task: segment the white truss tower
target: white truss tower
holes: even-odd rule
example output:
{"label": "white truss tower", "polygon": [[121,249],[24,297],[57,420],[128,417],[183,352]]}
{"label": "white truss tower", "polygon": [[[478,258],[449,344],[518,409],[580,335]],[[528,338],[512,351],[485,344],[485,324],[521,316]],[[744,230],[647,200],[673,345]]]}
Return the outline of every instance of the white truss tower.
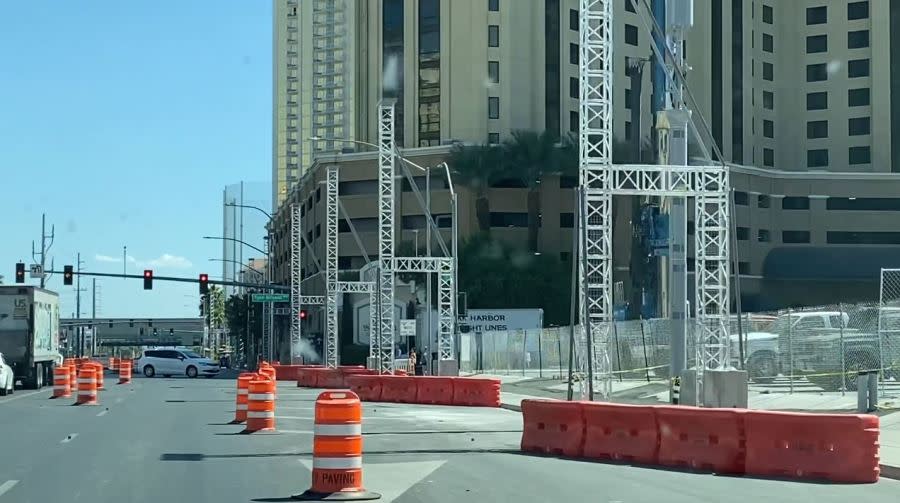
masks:
{"label": "white truss tower", "polygon": [[696,249],[696,293],[695,312],[698,328],[699,370],[725,367],[727,356],[727,320],[729,305],[729,257],[728,170],[722,166],[613,165],[611,155],[612,138],[613,0],[580,0],[580,82],[579,149],[580,183],[584,189],[583,208],[587,220],[580,237],[586,251],[586,267],[581,267],[579,273],[583,321],[587,320],[593,342],[592,364],[595,373],[605,384],[605,395],[609,392],[610,367],[607,349],[612,320],[612,196],[620,194],[662,196],[695,197]]}
{"label": "white truss tower", "polygon": [[[345,87],[345,65],[347,38],[346,23],[347,9],[344,0],[312,0],[312,55],[313,65],[312,88],[312,135],[328,139],[345,137],[347,118]],[[340,145],[331,140],[324,140],[316,143],[317,147],[325,151],[340,151]]]}
{"label": "white truss tower", "polygon": [[300,109],[301,93],[300,70],[300,2],[296,0],[287,0],[287,13],[285,49],[286,53],[286,93],[285,112],[286,126],[285,157],[286,179],[292,183],[300,178],[300,160],[302,156],[302,143],[300,139]]}
{"label": "white truss tower", "polygon": [[301,235],[302,231],[300,207],[303,204],[298,205],[291,205],[291,236],[290,236],[291,248],[290,272],[291,276],[291,307],[290,314],[291,318],[290,335],[291,345],[290,350],[291,362],[293,365],[295,356],[293,352],[295,348],[301,339],[301,321],[300,317],[302,292],[301,289],[302,280],[301,269]]}
{"label": "white truss tower", "polygon": [[454,261],[452,257],[398,257],[393,260],[393,272],[398,273],[438,273],[438,320],[439,324],[438,339],[439,358],[441,361],[454,360],[454,323],[455,319],[454,306]]}
{"label": "white truss tower", "polygon": [[379,119],[379,193],[378,208],[379,212],[378,255],[379,265],[378,269],[379,313],[377,355],[381,373],[394,373],[394,357],[393,353],[394,339],[394,274],[392,261],[394,254],[394,154],[395,150],[394,139],[394,103],[381,102],[378,107]]}
{"label": "white truss tower", "polygon": [[325,308],[325,323],[326,327],[325,340],[325,366],[331,368],[337,368],[339,361],[337,292],[338,272],[338,188],[339,175],[337,166],[331,166],[327,168],[326,191],[326,246],[325,275],[326,279]]}

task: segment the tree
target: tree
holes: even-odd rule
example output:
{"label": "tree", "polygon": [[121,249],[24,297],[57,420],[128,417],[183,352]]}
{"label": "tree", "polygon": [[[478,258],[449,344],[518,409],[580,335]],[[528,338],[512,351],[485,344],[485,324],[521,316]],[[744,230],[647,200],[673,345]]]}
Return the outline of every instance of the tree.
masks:
{"label": "tree", "polygon": [[214,285],[209,287],[210,325],[214,328],[219,329],[224,328],[226,321],[225,300],[223,288]]}
{"label": "tree", "polygon": [[538,251],[538,241],[541,213],[541,183],[545,175],[560,172],[559,138],[549,131],[539,132],[519,130],[512,132],[512,137],[504,142],[505,163],[508,167],[508,173],[522,182],[528,189],[527,197],[528,219],[528,249],[532,252]]}
{"label": "tree", "polygon": [[501,177],[504,170],[502,148],[486,144],[482,145],[468,145],[458,144],[453,147],[450,156],[450,164],[454,178],[457,182],[470,188],[475,193],[475,211],[480,233],[490,233],[490,204],[488,196],[488,192],[492,183]]}

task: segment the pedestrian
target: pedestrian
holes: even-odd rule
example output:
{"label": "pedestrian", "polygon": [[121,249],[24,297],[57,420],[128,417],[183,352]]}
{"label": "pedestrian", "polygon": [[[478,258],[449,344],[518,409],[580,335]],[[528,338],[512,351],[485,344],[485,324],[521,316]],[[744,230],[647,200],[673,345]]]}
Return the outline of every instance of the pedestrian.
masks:
{"label": "pedestrian", "polygon": [[407,371],[415,373],[417,362],[417,351],[414,345],[409,351]]}

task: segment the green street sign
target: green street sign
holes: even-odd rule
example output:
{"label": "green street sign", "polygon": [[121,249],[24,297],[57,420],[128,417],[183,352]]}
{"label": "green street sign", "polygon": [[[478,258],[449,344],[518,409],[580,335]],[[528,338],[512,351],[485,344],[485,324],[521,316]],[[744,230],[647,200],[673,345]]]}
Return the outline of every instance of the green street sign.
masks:
{"label": "green street sign", "polygon": [[253,303],[278,302],[290,302],[290,294],[274,294],[256,293],[251,295],[251,299]]}

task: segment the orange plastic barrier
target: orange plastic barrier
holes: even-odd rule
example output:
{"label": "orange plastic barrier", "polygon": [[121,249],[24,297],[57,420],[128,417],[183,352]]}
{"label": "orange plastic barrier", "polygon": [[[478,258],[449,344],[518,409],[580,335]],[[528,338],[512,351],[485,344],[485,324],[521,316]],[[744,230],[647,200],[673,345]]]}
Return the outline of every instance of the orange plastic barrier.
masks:
{"label": "orange plastic barrier", "polygon": [[350,375],[345,377],[345,382],[350,389],[363,401],[381,401],[382,389],[382,377],[375,375]]}
{"label": "orange plastic barrier", "polygon": [[500,380],[496,379],[472,378],[454,378],[452,405],[471,406],[500,407],[501,403],[500,392]]}
{"label": "orange plastic barrier", "polygon": [[129,360],[120,360],[118,365],[119,379],[118,384],[127,384],[131,382],[132,378],[132,366]]}
{"label": "orange plastic barrier", "polygon": [[254,380],[258,380],[259,376],[255,373],[251,372],[244,372],[239,375],[237,382],[236,398],[235,413],[235,417],[231,424],[239,424],[244,422],[247,418],[248,405],[249,383]]}
{"label": "orange plastic barrier", "polygon": [[249,382],[248,389],[248,407],[245,431],[244,429],[242,433],[252,433],[258,431],[271,431],[275,429],[275,391],[276,381],[266,378],[259,378]]}
{"label": "orange plastic barrier", "polygon": [[77,382],[78,392],[75,405],[98,405],[98,395],[96,386],[95,369],[93,365],[84,365],[79,371]]}
{"label": "orange plastic barrier", "polygon": [[338,389],[345,388],[344,376],[339,369],[320,369],[317,379],[317,387],[329,389]]}
{"label": "orange plastic barrier", "polygon": [[573,402],[550,400],[522,400],[521,405],[524,426],[521,442],[521,451],[560,455],[572,457],[579,457],[583,455],[585,432],[585,424],[583,412],[583,405],[579,402]]}
{"label": "orange plastic barrier", "polygon": [[70,372],[68,367],[63,366],[53,368],[53,393],[51,398],[62,398],[71,396]]}
{"label": "orange plastic barrier", "polygon": [[878,450],[879,418],[873,415],[813,414],[759,411],[749,411],[744,414],[746,442],[746,473],[754,475],[828,480],[833,482],[856,483],[872,483],[877,481],[880,474]]}
{"label": "orange plastic barrier", "polygon": [[308,387],[313,388],[317,386],[317,379],[318,373],[316,368],[305,368],[297,370],[297,387]]}
{"label": "orange plastic barrier", "polygon": [[582,402],[585,425],[585,436],[583,456],[587,458],[647,464],[657,464],[659,448],[659,430],[657,426],[655,410],[653,406],[624,405],[599,402]]}
{"label": "orange plastic barrier", "polygon": [[414,378],[406,376],[381,375],[377,377],[381,380],[381,401],[385,402],[408,403],[415,403],[417,391],[417,386]]}
{"label": "orange plastic barrier", "polygon": [[734,409],[719,409],[676,406],[656,406],[656,414],[660,438],[658,462],[663,465],[710,471],[717,473],[739,474],[744,472],[744,459],[745,455],[742,410]]}
{"label": "orange plastic barrier", "polygon": [[414,402],[420,404],[453,405],[454,384],[455,378],[447,377],[418,376],[411,378],[415,381],[416,387],[416,393]]}
{"label": "orange plastic barrier", "polygon": [[379,499],[380,495],[366,491],[362,484],[362,447],[363,443],[361,431],[362,412],[359,397],[349,391],[327,391],[320,394],[316,401],[313,449],[312,487],[302,494],[292,498],[303,500],[364,500]]}

